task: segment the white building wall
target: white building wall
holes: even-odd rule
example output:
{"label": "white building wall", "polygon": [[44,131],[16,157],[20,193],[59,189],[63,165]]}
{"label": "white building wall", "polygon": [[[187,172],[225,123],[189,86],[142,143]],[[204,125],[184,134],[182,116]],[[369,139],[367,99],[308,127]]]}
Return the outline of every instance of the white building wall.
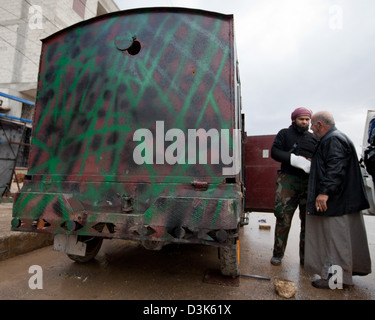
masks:
{"label": "white building wall", "polygon": [[[39,62],[41,50],[41,40],[60,30],[83,20],[81,16],[73,9],[74,5],[74,1],[80,1],[79,5],[85,5],[84,14],[84,19],[88,19],[98,15],[98,3],[100,3],[100,9],[109,12],[118,11],[119,9],[113,0],[0,0],[0,92],[35,102],[37,83],[37,77],[39,69]],[[22,103],[1,97],[2,105],[0,105],[0,113],[4,113],[15,117],[21,117],[22,111]]]}

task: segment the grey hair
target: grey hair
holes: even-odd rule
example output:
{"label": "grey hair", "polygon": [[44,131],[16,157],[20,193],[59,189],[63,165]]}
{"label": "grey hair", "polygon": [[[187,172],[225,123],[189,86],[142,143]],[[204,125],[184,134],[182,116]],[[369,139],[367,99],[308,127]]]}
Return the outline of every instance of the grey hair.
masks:
{"label": "grey hair", "polygon": [[335,126],[335,122],[334,118],[331,113],[330,113],[326,111],[322,111],[314,114],[314,118],[315,122],[321,121],[319,122],[321,122],[325,125],[331,128],[331,127]]}

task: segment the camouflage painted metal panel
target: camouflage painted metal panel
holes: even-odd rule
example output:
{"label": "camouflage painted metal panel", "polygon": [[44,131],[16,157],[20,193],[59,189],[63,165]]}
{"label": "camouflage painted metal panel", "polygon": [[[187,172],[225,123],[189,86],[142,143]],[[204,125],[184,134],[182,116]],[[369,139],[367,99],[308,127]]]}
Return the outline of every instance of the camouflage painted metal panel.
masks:
{"label": "camouflage painted metal panel", "polygon": [[[229,154],[234,154],[236,137],[232,130],[239,128],[239,117],[232,16],[187,9],[150,8],[119,12],[83,22],[55,34],[43,41],[29,174],[21,193],[17,195],[14,206],[12,230],[93,235],[131,239],[151,239],[159,241],[217,242],[214,232],[221,229],[232,230],[237,229],[242,211],[242,199],[240,175],[236,172],[230,177],[223,175],[223,169],[231,165],[217,160],[220,145],[207,137],[207,162],[201,161],[197,152],[195,163],[189,159],[189,129],[203,129],[203,134],[214,128],[218,134],[214,138],[227,140]],[[140,164],[135,161],[134,154],[138,147],[144,163]],[[135,132],[150,133],[139,140],[135,139]],[[183,135],[168,137],[170,128]],[[167,161],[167,152],[177,162],[172,164]],[[228,137],[220,135],[224,128],[230,133]],[[198,151],[201,135],[196,140]]]}

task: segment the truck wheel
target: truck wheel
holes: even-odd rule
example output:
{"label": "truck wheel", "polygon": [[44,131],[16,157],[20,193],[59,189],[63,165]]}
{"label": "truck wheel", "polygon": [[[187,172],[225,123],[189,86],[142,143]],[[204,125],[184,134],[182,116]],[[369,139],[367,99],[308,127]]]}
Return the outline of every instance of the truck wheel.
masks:
{"label": "truck wheel", "polygon": [[239,263],[238,258],[238,249],[237,245],[233,245],[229,247],[220,247],[219,250],[220,268],[222,275],[226,276],[230,276],[234,278],[240,275]]}
{"label": "truck wheel", "polygon": [[101,247],[103,240],[103,238],[98,237],[82,236],[78,236],[78,241],[80,241],[86,243],[86,252],[85,256],[80,256],[71,254],[67,254],[67,256],[71,259],[76,262],[82,263],[86,263],[94,259],[99,251]]}

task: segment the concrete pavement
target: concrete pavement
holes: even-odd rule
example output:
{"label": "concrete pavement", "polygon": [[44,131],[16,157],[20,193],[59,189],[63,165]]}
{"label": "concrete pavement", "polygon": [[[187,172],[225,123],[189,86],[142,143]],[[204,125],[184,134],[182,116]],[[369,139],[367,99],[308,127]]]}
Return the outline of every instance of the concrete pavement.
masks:
{"label": "concrete pavement", "polygon": [[[272,253],[274,234],[275,219],[272,213],[251,213],[249,225],[241,229],[241,255],[240,259],[241,273],[268,277],[272,279],[277,278],[293,281],[297,288],[295,300],[375,300],[375,271],[364,277],[354,277],[354,286],[344,290],[326,290],[316,289],[311,286],[311,282],[316,276],[308,272],[299,264],[298,250],[300,221],[297,212],[294,216],[286,253],[281,266],[276,267],[269,264]],[[53,243],[51,236],[33,233],[14,232],[10,231],[12,215],[12,203],[0,203],[0,261],[16,256]],[[228,287],[229,292],[221,292],[222,286],[218,285],[210,287],[210,291],[217,292],[217,299],[259,299],[264,300],[281,298],[275,295],[272,281],[267,281],[241,277],[239,287]],[[128,250],[126,241],[105,241],[94,268],[103,265],[109,267],[116,268],[116,259],[124,261],[123,252]],[[375,216],[364,216],[365,220],[370,251],[373,267],[375,262]],[[143,252],[141,256],[158,256],[157,263],[163,263],[163,255],[151,252]],[[185,299],[185,289],[177,290],[176,299]],[[175,259],[184,259],[179,252]],[[106,277],[108,270],[104,269],[102,277]],[[215,250],[214,262],[217,263],[217,255]],[[169,259],[171,255],[167,252],[164,256]],[[145,273],[155,273],[152,268]],[[128,260],[124,267],[122,264],[120,270],[129,264]],[[71,268],[80,267],[73,263]],[[186,286],[189,281],[180,283]],[[117,245],[122,247],[117,252]],[[8,259],[11,266],[12,259]],[[185,264],[183,260],[178,263]],[[110,259],[110,264],[105,259]],[[164,271],[164,266],[159,268]],[[90,267],[84,266],[85,270]]]}

